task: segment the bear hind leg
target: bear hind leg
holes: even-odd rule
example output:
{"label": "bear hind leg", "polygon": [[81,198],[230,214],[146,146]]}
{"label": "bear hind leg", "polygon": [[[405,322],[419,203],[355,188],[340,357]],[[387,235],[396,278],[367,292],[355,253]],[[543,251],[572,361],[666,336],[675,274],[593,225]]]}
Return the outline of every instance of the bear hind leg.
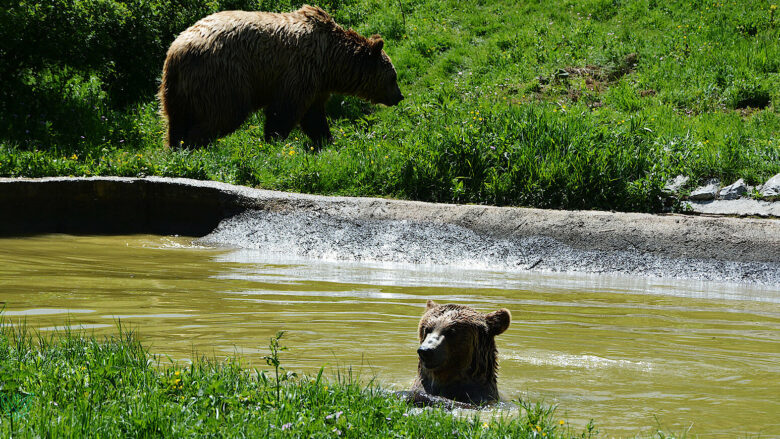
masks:
{"label": "bear hind leg", "polygon": [[212,143],[219,138],[230,134],[237,130],[249,115],[249,112],[246,106],[242,106],[231,111],[218,116],[214,114],[207,115],[201,118],[210,122],[199,121],[190,123],[186,128],[186,132],[184,141],[184,145],[188,147],[202,147]]}
{"label": "bear hind leg", "polygon": [[186,137],[184,141],[184,146],[188,148],[198,148],[203,147],[216,140],[217,136],[205,129],[200,125],[195,124],[188,128]]}
{"label": "bear hind leg", "polygon": [[168,147],[173,148],[199,148],[204,146],[216,139],[216,135],[209,135],[207,130],[190,120],[183,120],[169,119],[168,128]]}
{"label": "bear hind leg", "polygon": [[167,146],[170,148],[176,148],[183,147],[186,139],[188,138],[188,133],[190,130],[189,123],[182,121],[177,118],[169,117],[168,121],[167,142]]}
{"label": "bear hind leg", "polygon": [[208,136],[208,130],[204,129],[203,124],[198,120],[194,114],[180,106],[171,112],[170,108],[167,117],[168,126],[167,137],[167,145],[171,148],[198,148],[207,144],[217,136]]}

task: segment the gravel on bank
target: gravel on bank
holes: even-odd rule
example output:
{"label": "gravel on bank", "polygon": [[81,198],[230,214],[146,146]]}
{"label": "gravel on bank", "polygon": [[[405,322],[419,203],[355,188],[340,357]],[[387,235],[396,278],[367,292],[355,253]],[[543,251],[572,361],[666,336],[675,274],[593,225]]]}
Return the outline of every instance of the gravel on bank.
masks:
{"label": "gravel on bank", "polygon": [[0,236],[55,232],[68,233],[155,233],[200,236],[211,244],[289,251],[307,257],[457,265],[482,265],[486,268],[581,272],[755,283],[770,286],[780,286],[780,219],[679,215],[660,215],[587,211],[560,211],[522,208],[440,204],[370,198],[332,197],[269,191],[209,181],[153,177],[141,178],[96,177],[82,178],[0,179]]}

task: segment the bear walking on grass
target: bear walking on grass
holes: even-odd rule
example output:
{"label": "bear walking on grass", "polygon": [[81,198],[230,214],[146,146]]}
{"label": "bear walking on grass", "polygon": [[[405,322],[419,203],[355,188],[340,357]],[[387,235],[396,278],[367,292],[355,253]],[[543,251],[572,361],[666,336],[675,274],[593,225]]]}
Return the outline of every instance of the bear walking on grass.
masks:
{"label": "bear walking on grass", "polygon": [[159,94],[162,114],[168,121],[167,142],[169,146],[202,146],[234,131],[256,110],[264,107],[266,118],[264,132],[266,140],[287,137],[297,123],[317,146],[332,138],[325,113],[325,105],[331,93],[354,95],[372,102],[393,106],[403,99],[392,62],[383,50],[383,40],[377,34],[368,39],[351,30],[343,30],[323,9],[306,5],[292,13],[275,13],[240,11],[223,11],[203,18],[178,36],[167,52]]}
{"label": "bear walking on grass", "polygon": [[457,402],[479,405],[499,401],[499,394],[497,384],[497,352],[494,337],[504,332],[510,324],[511,314],[506,308],[486,314],[481,313],[467,306],[453,304],[439,305],[429,299],[426,311],[423,315],[419,324],[419,350],[418,375],[411,392],[411,400],[418,405],[444,405],[450,407],[461,407],[462,405],[443,402],[441,398]]}

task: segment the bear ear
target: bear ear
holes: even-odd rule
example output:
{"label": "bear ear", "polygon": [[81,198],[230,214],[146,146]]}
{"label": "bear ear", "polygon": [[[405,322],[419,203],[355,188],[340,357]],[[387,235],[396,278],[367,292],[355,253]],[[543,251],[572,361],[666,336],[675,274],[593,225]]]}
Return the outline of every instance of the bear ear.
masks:
{"label": "bear ear", "polygon": [[486,317],[489,333],[494,336],[498,335],[504,332],[508,327],[510,323],[511,319],[511,313],[506,309],[500,309],[500,310],[493,312],[487,314]]}
{"label": "bear ear", "polygon": [[384,42],[381,36],[377,34],[370,36],[368,41],[369,43],[370,50],[372,54],[377,54],[381,52],[383,48]]}
{"label": "bear ear", "polygon": [[426,311],[438,306],[434,301],[429,299],[426,304]]}

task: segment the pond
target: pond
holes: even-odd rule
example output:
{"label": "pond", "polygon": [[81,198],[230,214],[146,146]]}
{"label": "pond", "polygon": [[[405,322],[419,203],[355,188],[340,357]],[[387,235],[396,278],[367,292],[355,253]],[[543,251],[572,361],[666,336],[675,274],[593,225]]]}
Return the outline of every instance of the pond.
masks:
{"label": "pond", "polygon": [[144,235],[122,236],[43,235],[0,239],[0,306],[5,306],[4,319],[48,332],[68,325],[99,334],[116,333],[117,320],[137,330],[145,346],[181,362],[203,355],[221,357],[239,354],[247,366],[263,367],[269,338],[279,330],[285,330],[283,364],[290,371],[315,372],[323,365],[330,374],[350,368],[366,379],[375,378],[386,387],[401,389],[409,387],[416,371],[416,327],[427,299],[471,305],[484,312],[507,307],[514,317],[509,330],[497,338],[500,359],[499,388],[508,399],[520,398],[558,405],[558,416],[582,427],[592,417],[602,433],[613,437],[652,432],[656,426],[677,434],[688,430],[703,437],[780,436],[780,290],[736,284],[478,269],[397,263],[389,264],[285,258],[255,250],[212,248],[193,243],[191,238]]}

